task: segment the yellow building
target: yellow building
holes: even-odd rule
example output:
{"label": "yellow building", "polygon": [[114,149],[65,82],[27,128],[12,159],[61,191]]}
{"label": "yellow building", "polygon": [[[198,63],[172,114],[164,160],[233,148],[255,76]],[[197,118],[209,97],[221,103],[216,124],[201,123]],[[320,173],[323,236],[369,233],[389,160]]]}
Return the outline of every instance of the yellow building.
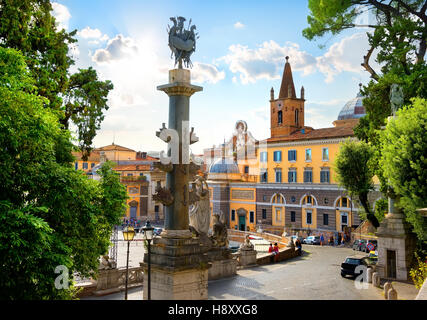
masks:
{"label": "yellow building", "polygon": [[[344,231],[349,232],[361,223],[358,211],[358,201],[350,198],[346,192],[336,184],[333,165],[341,143],[348,139],[355,139],[353,129],[365,112],[362,104],[363,98],[360,93],[343,107],[332,127],[317,129],[305,126],[304,116],[305,112],[305,91],[303,86],[297,98],[292,75],[291,67],[287,57],[278,98],[271,88],[270,99],[271,136],[264,140],[256,141],[247,131],[247,124],[243,121],[238,121],[232,138],[220,148],[211,148],[204,151],[208,182],[213,191],[212,204],[212,212],[223,212],[228,219],[231,228],[254,230],[258,226],[281,234],[284,229],[292,233],[297,232],[329,235]],[[369,195],[372,204],[381,196],[377,190]],[[220,157],[225,157],[225,163]],[[246,156],[239,157],[239,153]],[[253,148],[254,152],[247,151]],[[220,179],[218,172],[222,174]]]}

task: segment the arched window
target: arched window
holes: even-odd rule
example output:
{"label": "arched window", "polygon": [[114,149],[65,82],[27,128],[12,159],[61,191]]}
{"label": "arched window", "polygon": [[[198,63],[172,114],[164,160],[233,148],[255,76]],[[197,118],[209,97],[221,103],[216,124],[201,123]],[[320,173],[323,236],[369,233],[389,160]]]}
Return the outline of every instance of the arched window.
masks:
{"label": "arched window", "polygon": [[283,204],[284,203],[284,199],[282,195],[280,194],[276,194],[272,199],[272,203],[281,204]]}
{"label": "arched window", "polygon": [[295,125],[298,126],[299,120],[299,111],[297,108],[295,111]]}
{"label": "arched window", "polygon": [[278,114],[278,124],[282,124],[282,111],[279,111]]}

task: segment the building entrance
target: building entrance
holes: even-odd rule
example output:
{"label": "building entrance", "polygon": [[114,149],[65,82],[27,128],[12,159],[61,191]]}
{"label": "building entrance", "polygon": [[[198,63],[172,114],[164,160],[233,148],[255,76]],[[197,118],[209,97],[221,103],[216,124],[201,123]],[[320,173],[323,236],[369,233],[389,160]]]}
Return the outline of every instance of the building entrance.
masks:
{"label": "building entrance", "polygon": [[239,216],[239,230],[241,231],[245,231],[246,229],[246,217],[244,216]]}

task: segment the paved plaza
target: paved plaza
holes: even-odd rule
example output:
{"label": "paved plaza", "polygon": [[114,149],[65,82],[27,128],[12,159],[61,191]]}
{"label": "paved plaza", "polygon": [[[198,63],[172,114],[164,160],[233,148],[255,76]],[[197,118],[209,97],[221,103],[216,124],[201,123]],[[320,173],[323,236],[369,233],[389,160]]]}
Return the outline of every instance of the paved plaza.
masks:
{"label": "paved plaza", "polygon": [[[353,279],[340,277],[340,264],[346,257],[355,253],[352,249],[337,247],[325,247],[304,245],[305,252],[303,256],[271,265],[265,265],[237,271],[238,275],[231,278],[209,281],[209,299],[214,300],[228,299],[257,300],[314,300],[318,299],[331,300],[383,300],[382,290],[371,286],[367,289],[360,290],[355,287]],[[128,296],[128,300],[141,300],[143,287],[130,289]],[[95,299],[120,300],[124,298],[124,292],[101,297],[88,297],[87,300]],[[143,246],[138,244],[130,249],[143,251]],[[136,263],[139,258],[134,257]]]}

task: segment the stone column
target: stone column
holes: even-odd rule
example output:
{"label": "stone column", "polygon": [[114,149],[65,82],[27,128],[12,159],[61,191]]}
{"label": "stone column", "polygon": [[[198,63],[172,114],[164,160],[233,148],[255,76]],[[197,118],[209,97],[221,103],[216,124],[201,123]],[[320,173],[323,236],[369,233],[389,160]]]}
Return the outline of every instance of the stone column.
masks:
{"label": "stone column", "polygon": [[[202,91],[202,87],[191,85],[190,80],[190,71],[183,69],[169,70],[169,83],[156,88],[169,96],[169,119],[168,128],[163,127],[157,134],[162,140],[168,143],[168,152],[167,156],[172,158],[172,164],[159,167],[167,173],[166,188],[156,194],[166,207],[165,216],[165,228],[160,237],[154,238],[151,251],[151,299],[156,300],[202,300],[208,298],[208,262],[207,255],[202,252],[199,239],[192,236],[189,227],[189,180],[190,176],[189,153],[188,145],[198,140],[189,129],[189,103],[191,95],[198,91]],[[144,262],[140,264],[144,270],[144,287],[143,298],[147,300],[148,264],[147,266],[148,257],[144,254]]]}

